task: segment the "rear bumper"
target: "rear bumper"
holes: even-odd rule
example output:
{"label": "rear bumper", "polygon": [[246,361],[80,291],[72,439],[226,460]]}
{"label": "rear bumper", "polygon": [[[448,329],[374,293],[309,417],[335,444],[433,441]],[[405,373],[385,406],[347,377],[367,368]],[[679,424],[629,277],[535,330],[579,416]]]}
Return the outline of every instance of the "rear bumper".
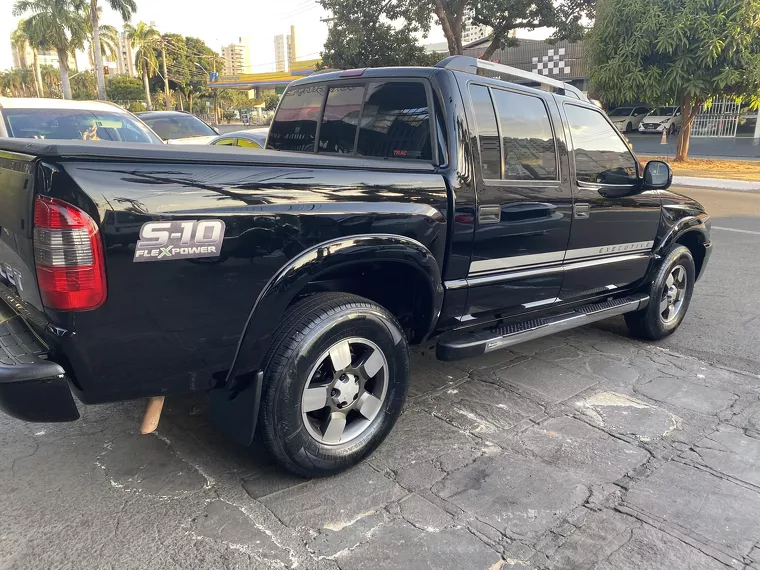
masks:
{"label": "rear bumper", "polygon": [[47,350],[19,316],[15,316],[6,304],[0,301],[0,410],[13,417],[29,422],[54,422],[73,421],[80,417],[73,399],[64,370],[61,366],[47,359]]}

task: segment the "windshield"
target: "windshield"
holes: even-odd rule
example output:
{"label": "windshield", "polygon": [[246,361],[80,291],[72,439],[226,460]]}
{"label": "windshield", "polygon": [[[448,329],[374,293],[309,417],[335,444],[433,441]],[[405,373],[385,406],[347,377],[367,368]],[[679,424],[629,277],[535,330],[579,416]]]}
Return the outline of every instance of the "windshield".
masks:
{"label": "windshield", "polygon": [[122,113],[65,109],[6,109],[1,110],[10,137],[20,138],[80,140],[99,140],[161,144],[161,140],[140,122],[130,115]]}
{"label": "windshield", "polygon": [[216,136],[217,134],[211,128],[198,118],[192,115],[187,115],[179,114],[175,116],[143,116],[140,118],[164,140],[170,140],[203,136]]}
{"label": "windshield", "polygon": [[675,107],[670,106],[666,107],[662,107],[654,110],[650,112],[649,116],[672,116],[675,111]]}
{"label": "windshield", "polygon": [[632,112],[633,108],[623,107],[621,108],[617,108],[610,112],[609,115],[610,117],[617,116],[630,116]]}

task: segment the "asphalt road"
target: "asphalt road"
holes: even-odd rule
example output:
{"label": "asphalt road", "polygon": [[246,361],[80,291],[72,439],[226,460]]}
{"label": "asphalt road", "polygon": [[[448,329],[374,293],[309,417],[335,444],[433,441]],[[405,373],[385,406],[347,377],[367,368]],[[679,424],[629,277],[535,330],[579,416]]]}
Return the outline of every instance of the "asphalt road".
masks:
{"label": "asphalt road", "polygon": [[0,570],[141,570],[178,569],[453,570],[560,569],[631,570],[666,567],[670,570],[760,570],[760,302],[760,194],[682,190],[703,203],[713,215],[714,255],[681,329],[663,343],[646,343],[622,337],[619,322],[578,329],[466,361],[441,364],[423,349],[414,352],[408,402],[391,436],[362,464],[337,477],[307,481],[280,471],[258,442],[249,450],[232,445],[208,420],[208,400],[203,394],[168,399],[157,433],[139,436],[142,401],[83,407],[80,421],[64,424],[28,424],[0,415]]}
{"label": "asphalt road", "polygon": [[[705,276],[697,283],[687,316],[678,331],[657,345],[685,354],[697,357],[709,362],[753,373],[760,373],[760,193],[719,191],[687,188],[673,188],[672,190],[689,196],[703,204],[712,217],[712,236],[714,248]],[[622,335],[627,334],[621,318],[598,326]]]}

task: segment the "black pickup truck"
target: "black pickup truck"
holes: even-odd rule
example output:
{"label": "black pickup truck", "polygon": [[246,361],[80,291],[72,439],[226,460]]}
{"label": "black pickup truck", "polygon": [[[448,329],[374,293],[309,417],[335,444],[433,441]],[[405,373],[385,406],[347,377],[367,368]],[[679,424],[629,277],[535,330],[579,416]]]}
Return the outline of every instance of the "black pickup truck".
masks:
{"label": "black pickup truck", "polygon": [[[709,217],[697,202],[668,191],[673,176],[666,163],[649,162],[644,169],[604,114],[571,85],[467,57],[453,57],[432,68],[369,69],[316,74],[291,84],[280,102],[265,151],[92,142],[0,140],[0,299],[0,407],[12,416],[30,421],[71,421],[79,417],[74,394],[84,405],[209,390],[214,420],[240,442],[249,445],[257,427],[268,449],[285,468],[303,475],[328,475],[354,464],[373,450],[391,430],[403,406],[410,376],[409,345],[436,342],[440,360],[467,358],[623,313],[633,334],[656,341],[674,331],[685,316],[696,280],[704,273],[711,250]],[[537,88],[489,77],[504,72],[532,81]]]}

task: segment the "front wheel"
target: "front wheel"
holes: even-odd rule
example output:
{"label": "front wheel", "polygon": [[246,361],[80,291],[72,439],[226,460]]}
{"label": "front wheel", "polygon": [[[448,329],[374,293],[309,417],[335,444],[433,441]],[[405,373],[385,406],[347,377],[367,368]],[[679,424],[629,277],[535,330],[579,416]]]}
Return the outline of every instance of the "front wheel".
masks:
{"label": "front wheel", "polygon": [[625,133],[629,133],[633,131],[633,126],[631,122],[628,122],[626,126]]}
{"label": "front wheel", "polygon": [[399,415],[405,399],[409,376],[409,358],[408,345],[400,325],[388,311],[364,298],[342,293],[319,293],[296,303],[285,313],[276,331],[272,345],[265,361],[264,385],[259,420],[265,446],[281,466],[296,474],[304,476],[323,476],[336,473],[359,462],[379,445],[390,431]]}
{"label": "front wheel", "polygon": [[635,336],[651,340],[659,340],[673,333],[681,323],[688,309],[693,290],[695,279],[695,267],[693,258],[688,248],[678,245],[671,250],[664,260],[651,286],[649,304],[645,309],[625,315],[625,321],[631,333]]}
{"label": "front wheel", "polygon": [[669,136],[673,136],[676,132],[676,128],[675,124],[671,124],[668,130],[669,132],[668,131]]}

